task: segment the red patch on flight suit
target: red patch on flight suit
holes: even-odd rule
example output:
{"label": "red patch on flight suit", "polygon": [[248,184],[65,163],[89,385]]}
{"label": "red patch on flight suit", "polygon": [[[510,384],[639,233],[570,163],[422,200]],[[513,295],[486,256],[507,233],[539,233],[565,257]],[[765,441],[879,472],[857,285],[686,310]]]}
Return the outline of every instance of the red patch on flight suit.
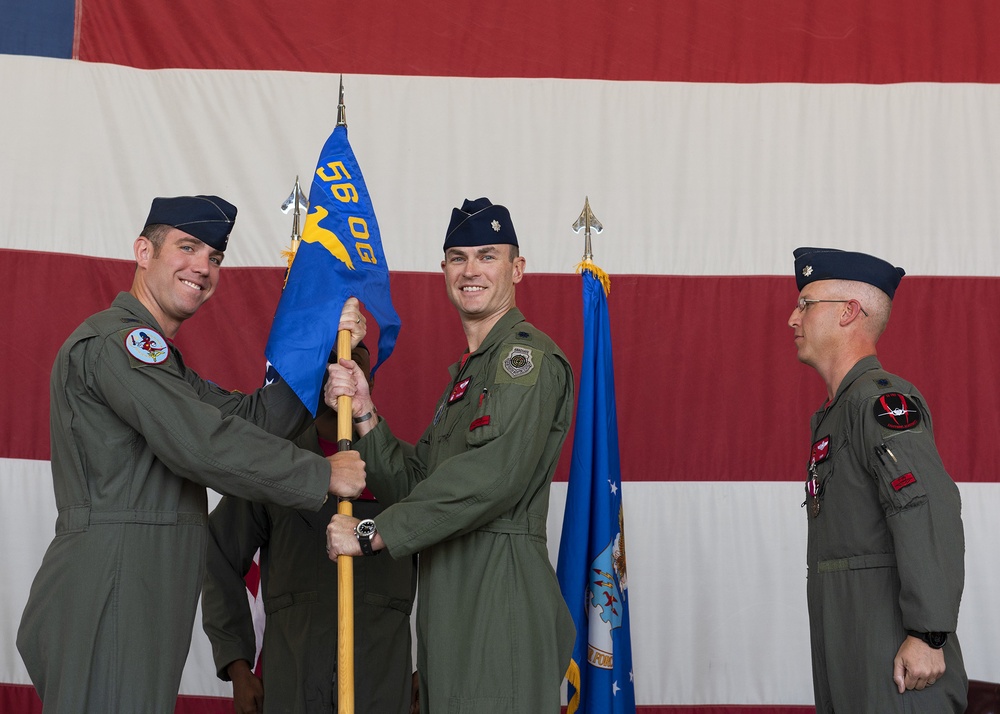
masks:
{"label": "red patch on flight suit", "polygon": [[901,476],[891,482],[892,487],[898,492],[903,488],[916,482],[916,480],[911,471]]}
{"label": "red patch on flight suit", "polygon": [[448,404],[451,404],[463,398],[467,391],[473,377],[469,377],[455,384],[448,399]]}
{"label": "red patch on flight suit", "polygon": [[490,415],[485,415],[474,420],[470,425],[469,430],[470,432],[480,427],[490,425]]}
{"label": "red patch on flight suit", "polygon": [[816,442],[812,446],[810,463],[815,464],[820,463],[828,459],[830,455],[830,437],[826,436]]}

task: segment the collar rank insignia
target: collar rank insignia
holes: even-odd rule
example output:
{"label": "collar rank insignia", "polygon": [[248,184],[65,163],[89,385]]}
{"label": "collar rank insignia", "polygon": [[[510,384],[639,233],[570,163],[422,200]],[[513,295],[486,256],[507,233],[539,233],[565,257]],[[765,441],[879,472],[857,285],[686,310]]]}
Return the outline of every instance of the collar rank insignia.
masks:
{"label": "collar rank insignia", "polygon": [[159,364],[165,361],[169,355],[169,347],[166,341],[159,333],[147,327],[133,329],[125,336],[125,347],[134,358],[145,364]]}

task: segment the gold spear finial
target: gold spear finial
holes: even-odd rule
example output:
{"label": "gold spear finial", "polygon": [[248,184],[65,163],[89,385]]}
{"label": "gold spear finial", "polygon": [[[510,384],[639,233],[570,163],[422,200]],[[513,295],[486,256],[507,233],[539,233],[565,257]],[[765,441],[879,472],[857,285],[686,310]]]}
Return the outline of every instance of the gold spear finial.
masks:
{"label": "gold spear finial", "polygon": [[585,197],[585,205],[580,215],[572,227],[575,233],[579,233],[584,230],[585,238],[585,244],[583,260],[587,261],[592,260],[593,254],[592,255],[591,233],[593,232],[598,234],[603,231],[603,226],[593,213],[589,203],[589,197]]}
{"label": "gold spear finial", "polygon": [[576,272],[581,273],[585,271],[589,272],[599,279],[603,286],[606,295],[610,293],[610,277],[593,262],[591,234],[595,233],[600,234],[603,230],[603,226],[593,213],[589,203],[589,197],[585,197],[585,205],[580,215],[572,227],[575,233],[584,232],[585,242],[583,259],[576,267]]}

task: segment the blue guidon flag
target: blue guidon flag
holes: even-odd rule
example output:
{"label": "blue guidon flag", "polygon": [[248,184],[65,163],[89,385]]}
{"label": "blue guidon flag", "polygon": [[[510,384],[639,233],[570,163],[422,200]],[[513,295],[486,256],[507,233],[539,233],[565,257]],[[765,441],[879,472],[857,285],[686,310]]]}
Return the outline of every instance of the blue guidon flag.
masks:
{"label": "blue guidon flag", "polygon": [[265,353],[266,358],[315,416],[319,404],[321,387],[328,359],[334,347],[342,306],[349,297],[357,297],[378,323],[379,331],[377,360],[371,374],[392,354],[401,323],[391,300],[388,268],[372,203],[359,166],[349,143],[346,125],[337,125],[320,153],[309,194],[309,213],[274,318]]}
{"label": "blue guidon flag", "polygon": [[634,714],[636,710],[632,665],[624,524],[611,338],[605,287],[610,282],[606,274],[587,260],[582,264],[584,319],[584,343],[569,482],[557,567],[558,580],[576,627],[576,640],[567,677],[569,684],[567,714]]}

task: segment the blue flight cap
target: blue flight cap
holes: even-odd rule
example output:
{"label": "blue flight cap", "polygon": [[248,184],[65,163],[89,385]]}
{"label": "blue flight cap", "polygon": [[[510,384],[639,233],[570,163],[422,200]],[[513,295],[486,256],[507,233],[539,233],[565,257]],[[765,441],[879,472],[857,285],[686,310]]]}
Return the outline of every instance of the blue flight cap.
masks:
{"label": "blue flight cap", "polygon": [[193,236],[219,251],[225,251],[237,214],[237,208],[223,199],[213,195],[197,195],[165,198],[161,197],[154,198],[145,225],[160,224],[169,225]]}
{"label": "blue flight cap", "polygon": [[471,247],[498,244],[507,244],[519,246],[509,212],[505,206],[492,204],[486,197],[473,200],[465,200],[461,208],[454,208],[444,244],[445,251],[452,247]]}
{"label": "blue flight cap", "polygon": [[881,259],[864,253],[852,252],[829,248],[801,247],[794,251],[796,283],[799,290],[808,284],[822,280],[834,279],[864,282],[872,285],[883,291],[892,299],[895,291],[905,273],[902,268],[896,267]]}

